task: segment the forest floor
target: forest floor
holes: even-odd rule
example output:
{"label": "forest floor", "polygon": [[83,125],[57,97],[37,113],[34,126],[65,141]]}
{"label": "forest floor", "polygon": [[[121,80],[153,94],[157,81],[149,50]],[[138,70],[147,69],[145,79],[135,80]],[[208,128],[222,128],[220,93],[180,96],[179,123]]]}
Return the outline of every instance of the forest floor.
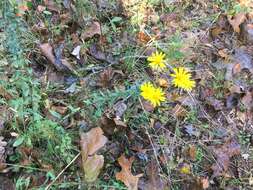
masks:
{"label": "forest floor", "polygon": [[[121,0],[5,0],[0,2],[0,190],[56,189],[128,190],[226,190],[253,189],[253,21],[253,4],[251,0]],[[185,71],[180,76],[180,69]]]}

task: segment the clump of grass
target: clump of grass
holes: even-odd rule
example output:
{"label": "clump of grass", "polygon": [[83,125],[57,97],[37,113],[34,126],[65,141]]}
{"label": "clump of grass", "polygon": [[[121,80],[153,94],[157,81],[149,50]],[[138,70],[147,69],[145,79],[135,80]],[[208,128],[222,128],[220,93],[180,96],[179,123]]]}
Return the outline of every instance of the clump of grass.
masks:
{"label": "clump of grass", "polygon": [[[5,43],[4,43],[6,51],[8,64],[8,80],[0,80],[0,84],[14,97],[9,100],[2,99],[3,103],[14,113],[12,119],[8,121],[10,127],[19,134],[19,136],[14,143],[15,146],[23,145],[41,150],[42,154],[47,158],[49,163],[57,159],[61,162],[68,163],[73,157],[72,152],[73,148],[70,137],[60,125],[44,117],[42,111],[43,105],[42,90],[39,79],[34,79],[32,70],[29,66],[29,61],[26,57],[26,52],[31,51],[29,46],[30,42],[28,39],[33,39],[35,37],[27,38],[28,30],[22,19],[14,15],[15,8],[7,2],[2,3],[2,7],[4,4],[3,19],[0,23],[1,28],[3,28],[6,36]],[[59,163],[58,167],[64,164]],[[0,71],[2,75],[5,71]]]}

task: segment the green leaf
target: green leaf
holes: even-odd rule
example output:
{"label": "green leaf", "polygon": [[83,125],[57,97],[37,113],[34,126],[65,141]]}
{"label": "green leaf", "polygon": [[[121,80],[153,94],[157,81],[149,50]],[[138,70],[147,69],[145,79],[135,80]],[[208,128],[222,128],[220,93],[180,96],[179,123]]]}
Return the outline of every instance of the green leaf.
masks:
{"label": "green leaf", "polygon": [[46,15],[51,15],[53,14],[49,11],[45,10],[42,12]]}
{"label": "green leaf", "polygon": [[112,18],[111,22],[117,22],[115,23],[120,22],[123,20],[121,17],[115,17],[113,18]]}
{"label": "green leaf", "polygon": [[25,138],[22,136],[20,137],[18,137],[15,142],[14,141],[13,147],[18,147],[19,146],[24,142]]}

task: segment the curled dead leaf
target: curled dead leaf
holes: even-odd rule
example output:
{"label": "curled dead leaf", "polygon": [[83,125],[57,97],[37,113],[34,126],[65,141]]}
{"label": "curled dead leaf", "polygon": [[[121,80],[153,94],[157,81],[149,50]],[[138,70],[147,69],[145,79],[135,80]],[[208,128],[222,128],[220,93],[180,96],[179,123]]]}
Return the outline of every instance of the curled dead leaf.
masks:
{"label": "curled dead leaf", "polygon": [[241,29],[240,31],[240,25],[246,20],[246,16],[245,13],[240,13],[236,15],[232,18],[233,17],[228,17],[228,20],[231,25],[233,28],[233,29],[236,33],[240,33]]}
{"label": "curled dead leaf", "polygon": [[123,155],[121,155],[118,159],[118,163],[119,163],[122,169],[120,172],[116,173],[116,179],[121,181],[127,186],[129,190],[137,190],[138,188],[138,183],[140,176],[141,178],[143,174],[139,174],[135,176],[131,173],[131,167],[134,159],[132,156],[129,160]]}
{"label": "curled dead leaf", "polygon": [[45,44],[40,44],[39,47],[43,55],[44,55],[53,65],[55,61],[55,57],[53,53],[53,49],[51,45],[48,43],[43,43]]}
{"label": "curled dead leaf", "polygon": [[160,78],[158,81],[160,87],[167,88],[169,87],[169,84],[167,80],[163,78]]}
{"label": "curled dead leaf", "polygon": [[62,58],[62,53],[64,46],[65,45],[61,44],[54,50],[52,46],[48,43],[43,43],[45,44],[40,44],[39,47],[43,55],[47,58],[50,63],[54,65],[55,68],[59,71],[73,71],[73,67],[70,65],[66,59]]}

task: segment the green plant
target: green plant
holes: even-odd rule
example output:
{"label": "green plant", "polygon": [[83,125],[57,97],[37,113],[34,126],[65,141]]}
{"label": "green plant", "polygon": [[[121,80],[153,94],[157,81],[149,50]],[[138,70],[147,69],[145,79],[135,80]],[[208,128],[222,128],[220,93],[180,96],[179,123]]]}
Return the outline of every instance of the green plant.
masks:
{"label": "green plant", "polygon": [[84,104],[89,108],[90,116],[94,119],[96,120],[102,116],[106,107],[112,107],[116,101],[121,100],[119,99],[127,100],[131,97],[132,99],[136,101],[138,99],[139,91],[137,87],[135,86],[134,86],[129,89],[124,91],[116,89],[112,91],[106,90],[108,91],[103,91],[91,93],[91,95],[85,101],[84,99]]}
{"label": "green plant", "polygon": [[[0,22],[0,27],[3,28],[6,35],[4,46],[5,46],[8,64],[8,74],[9,78],[4,80],[0,78],[0,83],[12,97],[10,100],[2,99],[2,102],[12,110],[13,117],[8,121],[13,130],[17,132],[19,136],[13,144],[16,147],[22,144],[32,147],[40,149],[48,160],[50,162],[57,159],[61,162],[70,162],[73,157],[72,150],[73,149],[70,136],[66,132],[59,124],[44,117],[44,113],[42,112],[43,106],[42,89],[39,80],[34,78],[32,68],[29,66],[30,62],[26,57],[26,53],[32,50],[30,39],[34,40],[34,36],[28,36],[31,34],[22,19],[15,16],[15,7],[5,1],[1,3],[3,10],[3,18]],[[0,75],[4,75],[4,69],[0,71]],[[61,167],[60,163],[57,167]],[[11,33],[13,35],[7,35]]]}

